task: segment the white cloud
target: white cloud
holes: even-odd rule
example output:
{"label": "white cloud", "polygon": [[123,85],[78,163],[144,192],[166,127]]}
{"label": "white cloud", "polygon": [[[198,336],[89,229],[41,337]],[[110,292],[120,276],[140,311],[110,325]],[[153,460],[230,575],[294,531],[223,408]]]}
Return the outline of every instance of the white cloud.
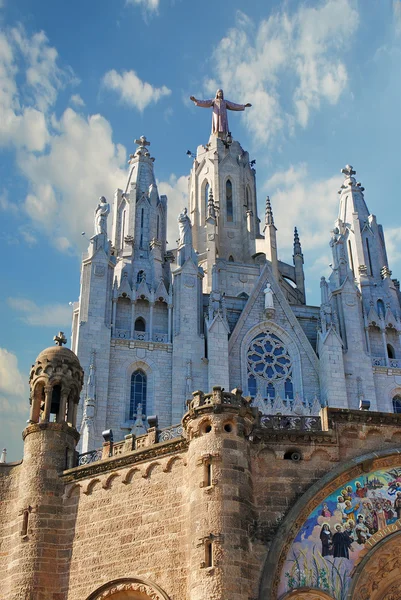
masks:
{"label": "white cloud", "polygon": [[[56,50],[49,46],[47,38],[43,32],[35,33],[30,37],[21,25],[12,29],[3,31],[0,35],[0,110],[2,117],[0,123],[0,146],[12,145],[18,148],[24,147],[31,151],[43,151],[49,139],[48,123],[46,117],[46,111],[55,103],[59,90],[70,84],[74,84],[76,80],[70,68],[62,69],[57,65],[58,54]],[[16,79],[17,75],[22,83],[17,87]]]}
{"label": "white cloud", "polygon": [[11,308],[21,314],[21,320],[27,324],[33,326],[48,326],[63,327],[71,324],[71,307],[66,304],[51,304],[39,306],[30,299],[16,297],[18,298],[8,298],[8,303]]}
{"label": "white cloud", "polygon": [[[50,46],[44,32],[28,35],[21,26],[0,33],[0,146],[9,146],[15,148],[18,168],[28,183],[28,191],[24,205],[26,213],[35,229],[45,233],[57,249],[65,252],[82,245],[80,232],[85,229],[90,235],[93,230],[92,214],[98,197],[102,195],[111,198],[116,187],[124,185],[126,178],[125,162],[126,154],[124,146],[113,144],[111,127],[108,121],[99,115],[84,116],[67,107],[58,120],[52,109],[59,91],[67,85],[76,83],[71,68],[59,68],[57,51]],[[14,204],[4,193],[0,198],[0,210],[14,211]],[[31,244],[35,237],[29,227],[25,227],[18,234]],[[77,93],[71,97],[77,106],[82,104],[81,97]],[[19,237],[15,237],[7,243],[19,243]]]}
{"label": "white cloud", "polygon": [[31,192],[26,196],[25,209],[37,228],[44,230],[56,248],[65,251],[80,244],[82,230],[91,235],[93,231],[93,212],[99,196],[104,195],[111,201],[115,188],[124,186],[126,179],[126,170],[121,168],[127,159],[124,146],[113,144],[111,127],[108,121],[98,114],[86,118],[68,107],[57,124],[58,131],[50,138],[47,152],[42,155],[18,153],[18,162],[21,172],[25,175],[30,183]]}
{"label": "white cloud", "polygon": [[271,198],[275,224],[278,230],[277,235],[278,251],[288,255],[292,254],[294,226],[298,227],[303,251],[312,251],[320,254],[329,255],[327,250],[330,238],[330,233],[338,210],[338,197],[337,192],[341,184],[342,179],[341,175],[319,180],[309,175],[307,165],[303,163],[285,171],[275,173],[266,183],[264,187],[268,192]]}
{"label": "white cloud", "polygon": [[393,0],[393,6],[394,22],[396,31],[398,35],[401,35],[401,0]]}
{"label": "white cloud", "polygon": [[4,348],[0,348],[0,412],[2,416],[0,420],[0,450],[5,447],[8,451],[7,460],[10,461],[21,459],[21,433],[25,425],[25,421],[29,414],[29,389],[26,378],[20,372],[16,355],[12,352]]}
{"label": "white cloud", "polygon": [[105,88],[115,91],[119,96],[121,102],[129,106],[137,108],[141,112],[151,103],[156,103],[163,97],[171,94],[171,90],[164,85],[159,88],[153,86],[147,82],[142,81],[133,70],[129,71],[123,71],[121,75],[114,69],[107,72],[103,78],[103,84]]}
{"label": "white cloud", "polygon": [[76,106],[78,107],[82,107],[85,106],[85,103],[81,96],[78,94],[73,94],[70,99],[70,102]]}
{"label": "white cloud", "polygon": [[[237,23],[219,43],[212,56],[215,71],[214,78],[205,81],[205,88],[211,95],[219,87],[223,87],[231,100],[241,103],[251,102],[253,107],[245,112],[245,120],[249,128],[259,142],[268,142],[284,127],[291,132],[295,121],[304,128],[309,120],[311,110],[317,110],[323,100],[335,105],[347,84],[347,71],[341,57],[358,25],[358,12],[353,8],[354,0],[326,0],[316,8],[307,7],[302,4],[293,15],[283,11],[272,15],[257,26],[242,12],[237,12]],[[284,105],[282,96],[289,97],[293,101]],[[284,89],[281,81],[287,82]]]}
{"label": "white cloud", "polygon": [[392,228],[390,227],[385,229],[385,234],[386,246],[389,263],[391,265],[401,260],[401,227]]}
{"label": "white cloud", "polygon": [[16,355],[4,348],[0,348],[0,393],[14,395],[22,395],[26,388],[24,379],[18,369],[18,363]]}
{"label": "white cloud", "polygon": [[137,5],[144,9],[146,13],[157,14],[158,12],[160,2],[160,0],[126,0],[126,5]]}
{"label": "white cloud", "polygon": [[178,247],[176,241],[179,237],[177,217],[184,207],[188,207],[188,176],[182,176],[178,178],[172,173],[168,181],[158,182],[158,188],[159,194],[167,195],[168,201],[167,239],[169,243],[168,248],[171,249]]}

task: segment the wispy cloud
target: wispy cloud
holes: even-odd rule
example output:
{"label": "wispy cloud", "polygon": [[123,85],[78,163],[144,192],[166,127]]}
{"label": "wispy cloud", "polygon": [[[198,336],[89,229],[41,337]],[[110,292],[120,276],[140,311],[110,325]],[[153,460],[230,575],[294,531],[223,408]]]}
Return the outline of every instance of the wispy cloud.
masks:
{"label": "wispy cloud", "polygon": [[49,326],[62,327],[70,325],[71,321],[71,308],[65,304],[49,304],[41,306],[38,305],[30,299],[15,297],[16,298],[8,298],[8,303],[11,308],[20,314],[20,319],[25,323],[32,326]]}
{"label": "wispy cloud", "polygon": [[401,35],[401,0],[393,0],[393,11],[395,28],[398,35]]}
{"label": "wispy cloud", "polygon": [[73,94],[70,99],[70,102],[77,107],[81,107],[85,106],[85,103],[81,96],[78,94]]}
{"label": "wispy cloud", "polygon": [[[237,23],[221,40],[212,55],[211,62],[214,67],[214,76],[204,82],[207,93],[213,94],[217,87],[223,86],[231,100],[242,103],[251,102],[254,107],[245,113],[245,121],[258,142],[266,143],[282,130],[291,132],[296,124],[306,128],[312,110],[318,110],[323,102],[336,104],[347,85],[348,75],[342,56],[358,26],[359,18],[351,0],[327,0],[314,8],[301,4],[295,13],[291,14],[285,10],[275,13],[258,25],[242,12],[237,12]],[[289,89],[291,102],[284,104],[282,97]],[[286,81],[286,90],[282,86],[282,80]]]}
{"label": "wispy cloud", "polygon": [[113,69],[107,72],[103,78],[103,83],[104,87],[117,93],[121,102],[142,112],[149,104],[158,102],[163,97],[171,94],[171,90],[164,85],[159,88],[155,87],[149,83],[141,80],[133,70],[120,73]]}
{"label": "wispy cloud", "polygon": [[132,5],[139,6],[144,10],[146,14],[150,14],[153,15],[158,13],[160,2],[160,0],[126,0],[126,5]]}

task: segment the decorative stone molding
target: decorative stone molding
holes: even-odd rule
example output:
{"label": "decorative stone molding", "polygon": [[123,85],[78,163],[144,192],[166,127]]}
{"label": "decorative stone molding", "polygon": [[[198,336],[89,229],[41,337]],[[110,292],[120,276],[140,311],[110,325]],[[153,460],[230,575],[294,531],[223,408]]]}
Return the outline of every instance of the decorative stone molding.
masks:
{"label": "decorative stone molding", "polygon": [[116,593],[127,591],[139,592],[145,595],[152,600],[170,600],[166,593],[162,591],[159,587],[147,581],[134,578],[131,579],[120,579],[110,583],[106,584],[89,596],[87,600],[103,600],[107,598],[112,598]]}

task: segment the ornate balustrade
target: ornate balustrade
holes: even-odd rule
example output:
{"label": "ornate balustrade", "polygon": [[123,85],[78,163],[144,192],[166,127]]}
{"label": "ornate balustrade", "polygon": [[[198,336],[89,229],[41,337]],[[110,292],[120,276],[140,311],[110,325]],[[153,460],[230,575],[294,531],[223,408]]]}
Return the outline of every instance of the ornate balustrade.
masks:
{"label": "ornate balustrade", "polygon": [[113,338],[117,339],[132,340],[161,343],[168,343],[168,333],[154,333],[151,340],[148,332],[143,332],[135,331],[132,339],[130,330],[122,329],[115,329],[113,334]]}
{"label": "ornate balustrade", "polygon": [[372,366],[375,367],[380,367],[397,369],[401,369],[401,359],[397,359],[389,358],[388,359],[381,357],[372,357]]}
{"label": "ornate balustrade", "polygon": [[91,463],[96,462],[102,459],[102,449],[97,449],[78,455],[78,459],[77,466],[81,466],[90,464]]}
{"label": "ornate balustrade", "polygon": [[160,430],[158,437],[158,441],[160,442],[164,442],[184,436],[183,435],[183,427],[181,424],[177,424]]}
{"label": "ornate balustrade", "polygon": [[279,415],[278,415],[262,415],[260,423],[262,429],[277,430],[309,431],[322,431],[322,426],[320,417],[312,416]]}

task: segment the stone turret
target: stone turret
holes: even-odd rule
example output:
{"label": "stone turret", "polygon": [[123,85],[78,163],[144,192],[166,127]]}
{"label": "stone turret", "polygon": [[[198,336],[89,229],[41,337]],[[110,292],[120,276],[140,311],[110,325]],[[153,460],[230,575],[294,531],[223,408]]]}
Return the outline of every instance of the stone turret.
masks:
{"label": "stone turret", "polygon": [[[207,600],[226,597],[235,600],[250,598],[253,582],[256,572],[248,551],[248,538],[249,528],[254,518],[252,507],[253,501],[251,481],[251,470],[248,438],[258,418],[258,410],[250,406],[250,399],[243,398],[241,390],[237,389],[230,393],[226,392],[220,387],[214,387],[212,393],[194,392],[192,400],[188,401],[188,411],[183,418],[183,424],[189,444],[187,461],[192,480],[189,497],[190,549],[187,596],[189,600]],[[225,592],[222,597],[222,588]]]}
{"label": "stone turret", "polygon": [[72,351],[61,346],[67,341],[61,331],[54,339],[58,345],[42,351],[37,358],[30,372],[31,406],[30,419],[23,433],[24,451],[18,496],[19,512],[21,520],[20,543],[14,546],[12,564],[12,593],[6,597],[10,600],[16,600],[21,598],[51,600],[66,596],[68,588],[68,572],[65,566],[64,554],[70,542],[65,534],[62,512],[64,485],[59,476],[65,469],[75,466],[75,449],[79,436],[76,426],[77,408],[83,381],[83,372],[78,359]]}

